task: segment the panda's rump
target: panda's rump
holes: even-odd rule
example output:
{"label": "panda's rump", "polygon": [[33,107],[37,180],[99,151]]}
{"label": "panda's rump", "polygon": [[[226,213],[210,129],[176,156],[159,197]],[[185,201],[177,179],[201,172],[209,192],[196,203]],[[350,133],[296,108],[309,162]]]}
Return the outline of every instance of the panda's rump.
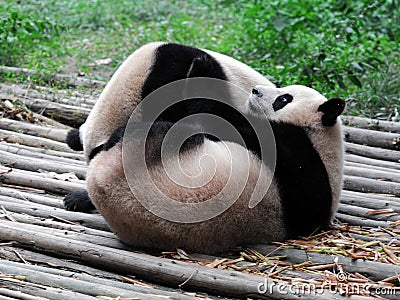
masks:
{"label": "panda's rump", "polygon": [[[281,221],[279,200],[276,187],[274,183],[264,198],[264,202],[252,209],[248,208],[248,200],[251,195],[260,170],[260,162],[241,146],[233,143],[224,143],[205,140],[204,144],[184,153],[180,158],[182,171],[187,175],[184,182],[175,183],[168,178],[164,168],[168,169],[169,161],[164,165],[154,165],[148,170],[153,179],[153,183],[147,180],[132,183],[140,187],[141,193],[133,195],[124,173],[122,157],[122,143],[118,143],[112,148],[97,155],[90,164],[87,179],[88,192],[93,202],[102,214],[112,230],[121,240],[135,247],[167,249],[173,250],[177,247],[182,247],[188,250],[207,252],[219,251],[256,240],[260,242],[283,238],[284,230]],[[138,201],[137,197],[147,197],[155,200],[160,191],[176,201],[187,203],[203,202],[211,199],[217,195],[216,199],[227,200],[236,195],[234,203],[228,209],[217,216],[200,222],[192,223],[185,223],[173,222],[159,217],[148,210]],[[195,188],[189,187],[198,184],[203,175],[209,180],[203,186]],[[232,173],[231,156],[235,159],[235,163],[238,167]],[[263,170],[261,176],[271,176],[268,170]],[[229,184],[229,189],[222,194],[218,194]],[[195,177],[200,174],[199,178]]]}

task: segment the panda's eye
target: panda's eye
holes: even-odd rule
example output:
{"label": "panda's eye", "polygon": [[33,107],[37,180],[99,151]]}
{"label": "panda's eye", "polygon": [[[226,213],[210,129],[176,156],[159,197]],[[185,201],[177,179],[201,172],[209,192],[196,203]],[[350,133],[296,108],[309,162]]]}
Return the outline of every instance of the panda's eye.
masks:
{"label": "panda's eye", "polygon": [[289,94],[285,94],[277,97],[272,105],[275,112],[281,109],[287,105],[288,103],[292,102],[293,98],[293,96]]}

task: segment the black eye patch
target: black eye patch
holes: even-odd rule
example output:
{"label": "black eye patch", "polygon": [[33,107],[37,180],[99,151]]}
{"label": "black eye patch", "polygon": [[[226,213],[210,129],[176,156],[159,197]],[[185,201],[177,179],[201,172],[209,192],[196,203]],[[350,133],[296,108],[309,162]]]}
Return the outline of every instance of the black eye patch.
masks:
{"label": "black eye patch", "polygon": [[281,109],[287,105],[288,103],[292,102],[293,98],[293,96],[289,94],[285,94],[277,97],[272,105],[275,112]]}

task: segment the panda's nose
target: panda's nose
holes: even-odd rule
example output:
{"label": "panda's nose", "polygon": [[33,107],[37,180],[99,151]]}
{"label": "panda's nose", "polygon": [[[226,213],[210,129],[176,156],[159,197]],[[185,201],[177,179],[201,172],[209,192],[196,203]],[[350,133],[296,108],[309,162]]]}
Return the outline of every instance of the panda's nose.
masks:
{"label": "panda's nose", "polygon": [[255,86],[252,90],[252,94],[258,97],[262,97],[263,95],[260,88],[256,87]]}

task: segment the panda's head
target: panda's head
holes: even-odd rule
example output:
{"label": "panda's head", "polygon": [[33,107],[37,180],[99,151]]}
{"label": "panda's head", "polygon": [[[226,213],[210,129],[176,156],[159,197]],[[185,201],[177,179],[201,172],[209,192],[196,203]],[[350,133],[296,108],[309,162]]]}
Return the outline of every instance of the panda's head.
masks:
{"label": "panda's head", "polygon": [[282,88],[277,88],[266,86],[255,86],[252,90],[247,102],[247,109],[250,114],[261,117],[266,116],[268,120],[287,122],[301,126],[322,127],[320,126],[329,127],[335,125],[338,117],[343,111],[346,103],[341,99],[337,98],[333,98],[328,100],[314,89],[300,85],[293,85]]}

